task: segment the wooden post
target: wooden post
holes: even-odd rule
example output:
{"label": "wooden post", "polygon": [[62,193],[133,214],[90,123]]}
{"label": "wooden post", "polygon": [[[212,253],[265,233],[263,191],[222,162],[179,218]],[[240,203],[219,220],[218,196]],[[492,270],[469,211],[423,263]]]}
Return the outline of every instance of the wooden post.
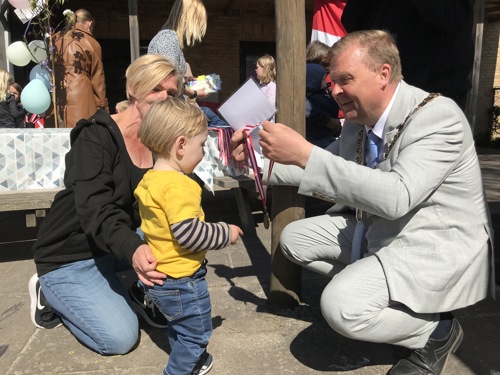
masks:
{"label": "wooden post", "polygon": [[137,0],[128,0],[129,12],[129,20],[130,40],[131,62],[135,61],[140,55],[139,31],[138,14],[138,9]]}
{"label": "wooden post", "polygon": [[473,31],[475,38],[475,44],[474,42],[475,49],[474,62],[472,70],[472,88],[469,94],[465,113],[468,119],[474,136],[478,94],[479,88],[480,68],[481,62],[482,46],[484,22],[484,16],[485,4],[484,0],[475,1]]}
{"label": "wooden post", "polygon": [[[306,48],[305,11],[305,0],[275,0],[276,27],[277,75],[277,112],[276,121],[286,124],[304,135],[305,131],[305,74],[306,70],[305,53]],[[297,188],[291,187],[274,186],[272,192],[272,216],[273,214],[271,241],[271,271],[269,301],[274,305],[282,307],[292,307],[300,304],[301,276],[301,267],[291,262],[284,257],[280,249],[279,239],[284,226],[293,221],[304,217],[304,197],[297,194]]]}

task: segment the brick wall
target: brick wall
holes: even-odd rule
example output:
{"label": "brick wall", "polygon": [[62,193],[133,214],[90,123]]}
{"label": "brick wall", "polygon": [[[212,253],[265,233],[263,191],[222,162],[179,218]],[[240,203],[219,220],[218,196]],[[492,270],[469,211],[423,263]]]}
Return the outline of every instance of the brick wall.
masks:
{"label": "brick wall", "polygon": [[[264,0],[245,1],[241,0],[211,0],[206,3],[208,18],[208,25],[206,35],[201,43],[184,49],[185,58],[191,65],[194,75],[216,73],[221,76],[222,84],[222,90],[219,96],[219,102],[223,101],[240,86],[240,41],[253,42],[273,42],[275,38],[275,24],[274,1]],[[97,39],[129,39],[128,3],[124,1],[112,1],[104,2],[92,0],[71,0],[68,4],[73,11],[83,7],[90,11],[96,19],[96,25],[94,32]],[[167,19],[174,0],[138,1],[138,13],[141,47],[146,47],[150,40],[162,26]],[[312,18],[313,0],[305,0],[306,16],[306,29],[308,33],[305,37],[309,41]]]}

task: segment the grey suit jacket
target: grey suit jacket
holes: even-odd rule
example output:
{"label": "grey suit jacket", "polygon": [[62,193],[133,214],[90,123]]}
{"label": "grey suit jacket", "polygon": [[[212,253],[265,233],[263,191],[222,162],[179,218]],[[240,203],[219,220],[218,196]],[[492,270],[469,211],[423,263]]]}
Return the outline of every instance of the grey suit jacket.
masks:
{"label": "grey suit jacket", "polygon": [[[362,209],[364,213],[363,219],[367,228],[367,251],[378,258],[386,273],[391,301],[401,302],[418,313],[449,311],[470,305],[486,297],[489,284],[494,294],[494,268],[492,245],[493,233],[478,160],[469,124],[460,108],[449,98],[438,97],[423,107],[409,119],[391,151],[376,170],[355,163],[358,142],[364,138],[363,126],[346,120],[339,143],[332,153],[315,146],[304,171],[294,173],[295,182],[299,182],[299,193]],[[402,82],[387,120],[385,131],[385,153],[396,132],[396,128],[406,117],[429,93]]]}

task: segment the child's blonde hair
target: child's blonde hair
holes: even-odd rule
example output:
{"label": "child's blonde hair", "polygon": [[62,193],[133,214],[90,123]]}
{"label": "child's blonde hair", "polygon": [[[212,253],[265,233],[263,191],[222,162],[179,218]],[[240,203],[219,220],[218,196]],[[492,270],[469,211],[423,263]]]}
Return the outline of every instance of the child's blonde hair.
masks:
{"label": "child's blonde hair", "polygon": [[264,69],[262,77],[260,79],[260,83],[264,83],[266,84],[270,82],[275,82],[276,80],[276,66],[274,58],[271,55],[267,54],[262,56],[257,60],[257,65],[263,68]]}
{"label": "child's blonde hair", "polygon": [[168,155],[176,139],[181,136],[192,138],[200,134],[208,129],[208,125],[206,116],[198,106],[177,98],[169,98],[168,100],[155,102],[144,117],[140,128],[139,135],[142,143],[151,150],[154,155]]}

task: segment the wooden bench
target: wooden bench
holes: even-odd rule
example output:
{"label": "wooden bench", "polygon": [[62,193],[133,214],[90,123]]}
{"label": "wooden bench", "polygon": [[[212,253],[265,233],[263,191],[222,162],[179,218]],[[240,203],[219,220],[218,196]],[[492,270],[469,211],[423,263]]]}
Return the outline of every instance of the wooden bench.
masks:
{"label": "wooden bench", "polygon": [[62,189],[38,189],[34,190],[17,190],[2,192],[0,192],[0,212],[25,211],[35,211],[26,214],[26,227],[36,227],[37,223],[36,219],[45,217],[47,208],[48,210],[53,202],[55,195]]}
{"label": "wooden bench", "polygon": [[[0,192],[0,212],[19,211],[34,211],[26,214],[26,227],[36,227],[36,218],[41,218],[46,216],[46,210],[50,208],[55,196],[61,189],[35,189],[31,190],[23,190]],[[227,190],[232,190],[234,193],[243,230],[245,234],[256,235],[255,225],[250,202],[250,194],[256,192],[255,180],[251,177],[245,176],[229,177],[231,176],[214,177],[214,191]]]}
{"label": "wooden bench", "polygon": [[234,193],[238,211],[242,226],[242,229],[245,234],[252,235],[256,235],[255,223],[253,218],[253,214],[250,202],[251,202],[251,194],[253,194],[257,191],[254,178],[250,176],[243,175],[234,177],[230,176],[214,177],[214,191],[227,190],[232,190]]}

